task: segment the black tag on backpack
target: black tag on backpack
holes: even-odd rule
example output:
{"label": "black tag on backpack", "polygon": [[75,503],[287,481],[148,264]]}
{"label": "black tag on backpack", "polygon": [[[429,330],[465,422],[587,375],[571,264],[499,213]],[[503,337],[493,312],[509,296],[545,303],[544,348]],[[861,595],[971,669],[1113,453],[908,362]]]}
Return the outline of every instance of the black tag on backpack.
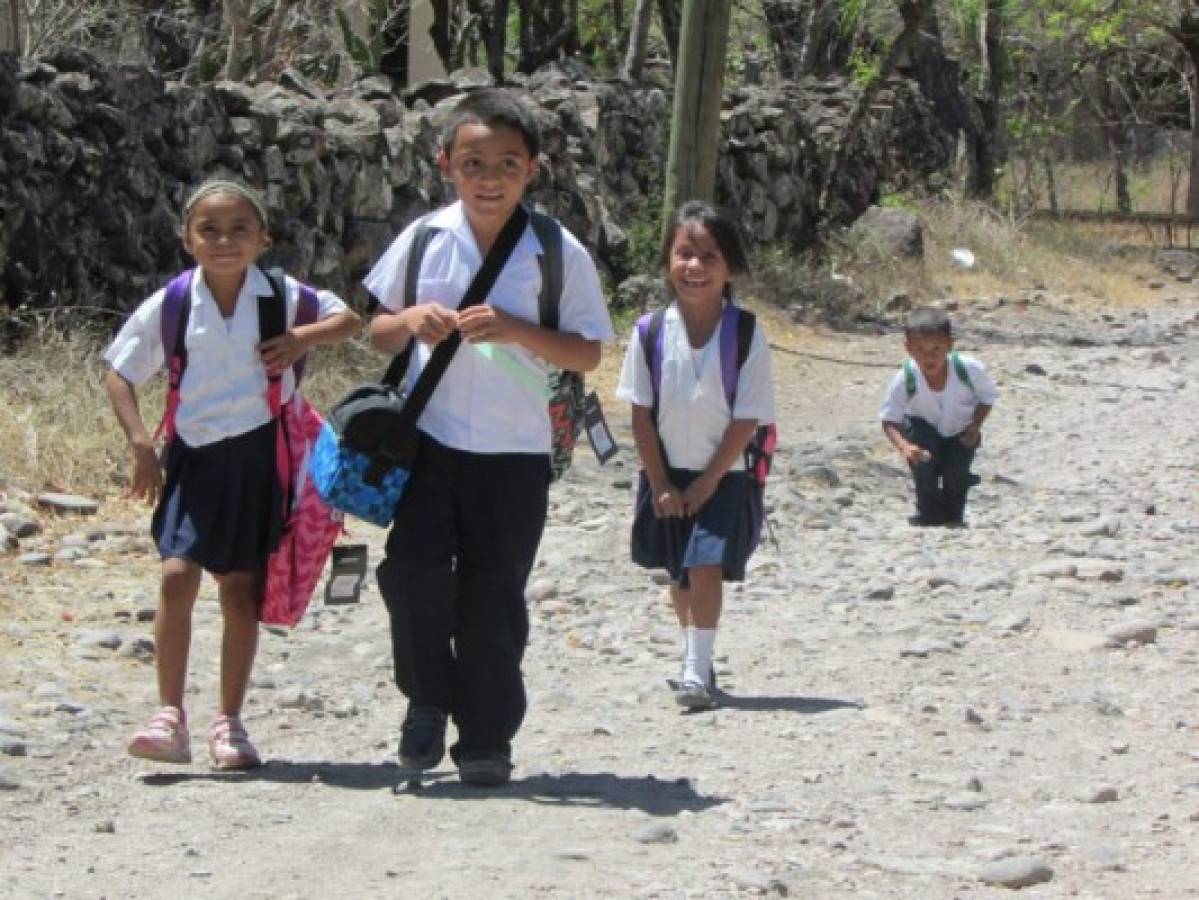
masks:
{"label": "black tag on backpack", "polygon": [[602,466],[617,454],[618,448],[605,419],[598,395],[593,391],[585,397],[583,416],[584,429],[597,459]]}

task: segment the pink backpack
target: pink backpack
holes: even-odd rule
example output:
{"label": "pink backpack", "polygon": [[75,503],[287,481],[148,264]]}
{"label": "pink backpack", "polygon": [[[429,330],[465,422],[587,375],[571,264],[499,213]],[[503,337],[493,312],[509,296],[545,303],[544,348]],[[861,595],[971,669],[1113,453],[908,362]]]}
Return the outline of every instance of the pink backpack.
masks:
{"label": "pink backpack", "polygon": [[[266,400],[277,423],[276,469],[285,503],[283,512],[284,528],[280,544],[268,559],[263,597],[258,610],[262,623],[294,626],[305,613],[336,540],[343,531],[343,514],[326,505],[307,476],[307,458],[324,422],[321,416],[303,397],[298,389],[306,361],[303,357],[293,364],[296,388],[289,403],[282,405],[280,376],[268,377]],[[179,273],[166,287],[162,312],[161,335],[167,353],[168,391],[164,414],[154,435],[173,438],[175,416],[183,372],[186,367],[185,335],[190,307],[190,285],[195,269]],[[260,335],[263,341],[286,328],[285,279],[281,270],[273,269],[267,273],[273,296],[259,298]],[[300,325],[316,321],[319,303],[314,290],[302,284],[295,324]]]}

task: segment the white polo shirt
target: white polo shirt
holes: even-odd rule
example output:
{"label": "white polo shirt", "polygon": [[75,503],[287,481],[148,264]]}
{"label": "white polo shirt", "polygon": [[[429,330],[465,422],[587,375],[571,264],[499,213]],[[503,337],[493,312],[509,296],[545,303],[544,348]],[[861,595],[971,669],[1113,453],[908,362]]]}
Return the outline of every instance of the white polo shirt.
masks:
{"label": "white polo shirt", "polygon": [[[544,361],[517,344],[504,345],[508,364],[502,366],[484,349],[462,342],[418,421],[419,428],[444,445],[475,453],[549,453],[551,434],[545,392],[530,389],[530,383],[545,385],[551,370]],[[415,303],[433,302],[456,309],[482,262],[482,255],[459,201],[432,214],[427,223],[436,230],[422,258]],[[562,232],[563,282],[559,311],[559,329],[596,341],[611,340],[613,331],[596,267],[582,244],[564,228]],[[525,320],[538,323],[541,270],[538,258],[542,247],[531,226],[524,231],[486,300],[491,306]],[[404,308],[405,273],[415,222],[399,235],[362,282],[386,309],[396,313]],[[429,359],[433,348],[418,341],[406,376],[410,387]],[[524,378],[510,366],[524,368]]]}
{"label": "white polo shirt", "polygon": [[996,385],[982,363],[970,356],[958,354],[973,387],[961,381],[952,363],[947,361],[948,371],[945,387],[942,391],[932,391],[918,365],[912,362],[917,389],[912,397],[908,399],[904,367],[898,371],[888,384],[879,415],[881,422],[901,423],[905,417],[917,417],[925,420],[944,437],[951,437],[960,433],[972,420],[975,408],[979,404],[993,406],[998,398]]}
{"label": "white polo shirt", "polygon": [[[181,381],[175,431],[189,446],[201,446],[251,431],[272,419],[265,397],[267,374],[257,349],[260,340],[258,297],[272,294],[269,280],[259,268],[249,268],[231,319],[225,320],[200,271],[191,284],[191,304],[185,338],[187,365]],[[114,370],[134,385],[141,385],[164,366],[165,356],[161,332],[161,318],[165,287],[151,295],[133,312],[103,355]],[[331,291],[318,291],[318,320],[346,310],[346,304]],[[299,283],[288,276],[286,295],[288,328],[294,323],[299,299]],[[290,366],[282,377],[282,395],[285,402],[294,392],[294,376]]]}
{"label": "white polo shirt", "polygon": [[[734,420],[756,420],[760,426],[773,423],[775,417],[769,345],[760,324],[756,322],[749,352],[739,374],[733,409],[729,407],[721,373],[720,338],[723,320],[704,347],[692,348],[676,304],[672,303],[664,314],[662,340],[663,352],[659,401],[658,429],[671,467],[701,472],[716,452],[730,423]],[[653,407],[652,376],[635,327],[624,361],[617,397],[643,407]],[[732,470],[744,470],[744,461],[739,458]]]}

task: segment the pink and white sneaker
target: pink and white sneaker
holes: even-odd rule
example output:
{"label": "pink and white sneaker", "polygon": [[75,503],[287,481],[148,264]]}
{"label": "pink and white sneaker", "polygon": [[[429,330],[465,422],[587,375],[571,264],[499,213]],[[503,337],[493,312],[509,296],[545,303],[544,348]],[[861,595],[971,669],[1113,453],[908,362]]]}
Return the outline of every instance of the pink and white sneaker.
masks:
{"label": "pink and white sneaker", "polygon": [[257,751],[249,739],[243,724],[238,717],[219,714],[212,724],[209,737],[209,748],[214,768],[228,770],[250,769],[261,765],[261,760]]}
{"label": "pink and white sneaker", "polygon": [[127,748],[129,754],[133,757],[167,763],[188,763],[192,760],[189,735],[184,712],[178,707],[164,706],[155,713],[145,727],[134,735]]}

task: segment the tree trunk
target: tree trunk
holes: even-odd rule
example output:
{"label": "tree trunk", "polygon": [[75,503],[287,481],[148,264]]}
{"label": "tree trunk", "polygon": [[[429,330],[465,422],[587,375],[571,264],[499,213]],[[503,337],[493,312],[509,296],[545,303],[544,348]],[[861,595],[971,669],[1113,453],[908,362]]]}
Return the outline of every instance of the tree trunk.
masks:
{"label": "tree trunk", "polygon": [[658,0],[659,21],[666,41],[673,68],[677,71],[679,59],[680,23],[680,4],[683,0]]}
{"label": "tree trunk", "polygon": [[844,33],[839,16],[843,11],[843,3],[826,0],[763,0],[763,14],[781,77],[794,80],[810,74],[822,78],[836,72],[845,70],[852,48],[852,36]]}
{"label": "tree trunk", "polygon": [[223,78],[234,81],[240,80],[245,72],[244,61],[249,48],[249,14],[252,0],[223,0],[225,23],[229,30],[229,41]]}
{"label": "tree trunk", "polygon": [[653,12],[653,0],[637,0],[630,32],[628,47],[621,78],[630,82],[640,82],[643,72]]}
{"label": "tree trunk", "polygon": [[877,76],[863,89],[837,144],[834,150],[820,194],[819,208],[821,215],[827,217],[832,211],[830,207],[833,185],[851,141],[859,136],[861,124],[867,113],[877,92],[894,71],[899,60],[907,54],[916,41],[922,24],[933,8],[934,0],[898,0],[898,7],[903,23],[902,31],[896,38],[880,65]]}
{"label": "tree trunk", "polygon": [[489,11],[481,0],[467,0],[468,9],[477,17],[480,33],[487,59],[487,67],[497,84],[504,84],[504,79],[507,23],[509,16],[510,0],[495,0]]}
{"label": "tree trunk", "polygon": [[1047,189],[1047,202],[1051,214],[1056,217],[1060,213],[1056,181],[1056,174],[1051,151],[1044,151],[1042,155],[1042,164],[1045,176]]}
{"label": "tree trunk", "polygon": [[993,200],[996,178],[1004,157],[1003,144],[1002,100],[1006,85],[1006,60],[1003,54],[1003,33],[1004,29],[1003,0],[983,0],[984,9],[979,18],[979,53],[984,82],[982,94],[978,101],[982,127],[975,147],[975,162],[967,186],[967,193],[978,199],[988,201]]}
{"label": "tree trunk", "polygon": [[714,200],[716,167],[720,144],[720,113],[732,0],[684,0],[682,22],[663,203],[663,239],[667,235],[677,209],[689,199],[709,200]]}
{"label": "tree trunk", "polygon": [[11,30],[12,50],[19,58],[22,53],[22,40],[21,29],[20,6],[19,0],[9,0],[8,4],[9,12],[9,22]]}
{"label": "tree trunk", "polygon": [[1186,207],[1187,216],[1191,219],[1199,218],[1199,8],[1183,9],[1180,19],[1178,38],[1181,44],[1189,64],[1186,75],[1189,98],[1190,118],[1190,157],[1188,169],[1188,183]]}
{"label": "tree trunk", "polygon": [[578,0],[558,0],[554,3],[548,3],[543,0],[518,0],[519,59],[517,68],[521,73],[530,74],[545,64],[571,52],[577,47]]}

